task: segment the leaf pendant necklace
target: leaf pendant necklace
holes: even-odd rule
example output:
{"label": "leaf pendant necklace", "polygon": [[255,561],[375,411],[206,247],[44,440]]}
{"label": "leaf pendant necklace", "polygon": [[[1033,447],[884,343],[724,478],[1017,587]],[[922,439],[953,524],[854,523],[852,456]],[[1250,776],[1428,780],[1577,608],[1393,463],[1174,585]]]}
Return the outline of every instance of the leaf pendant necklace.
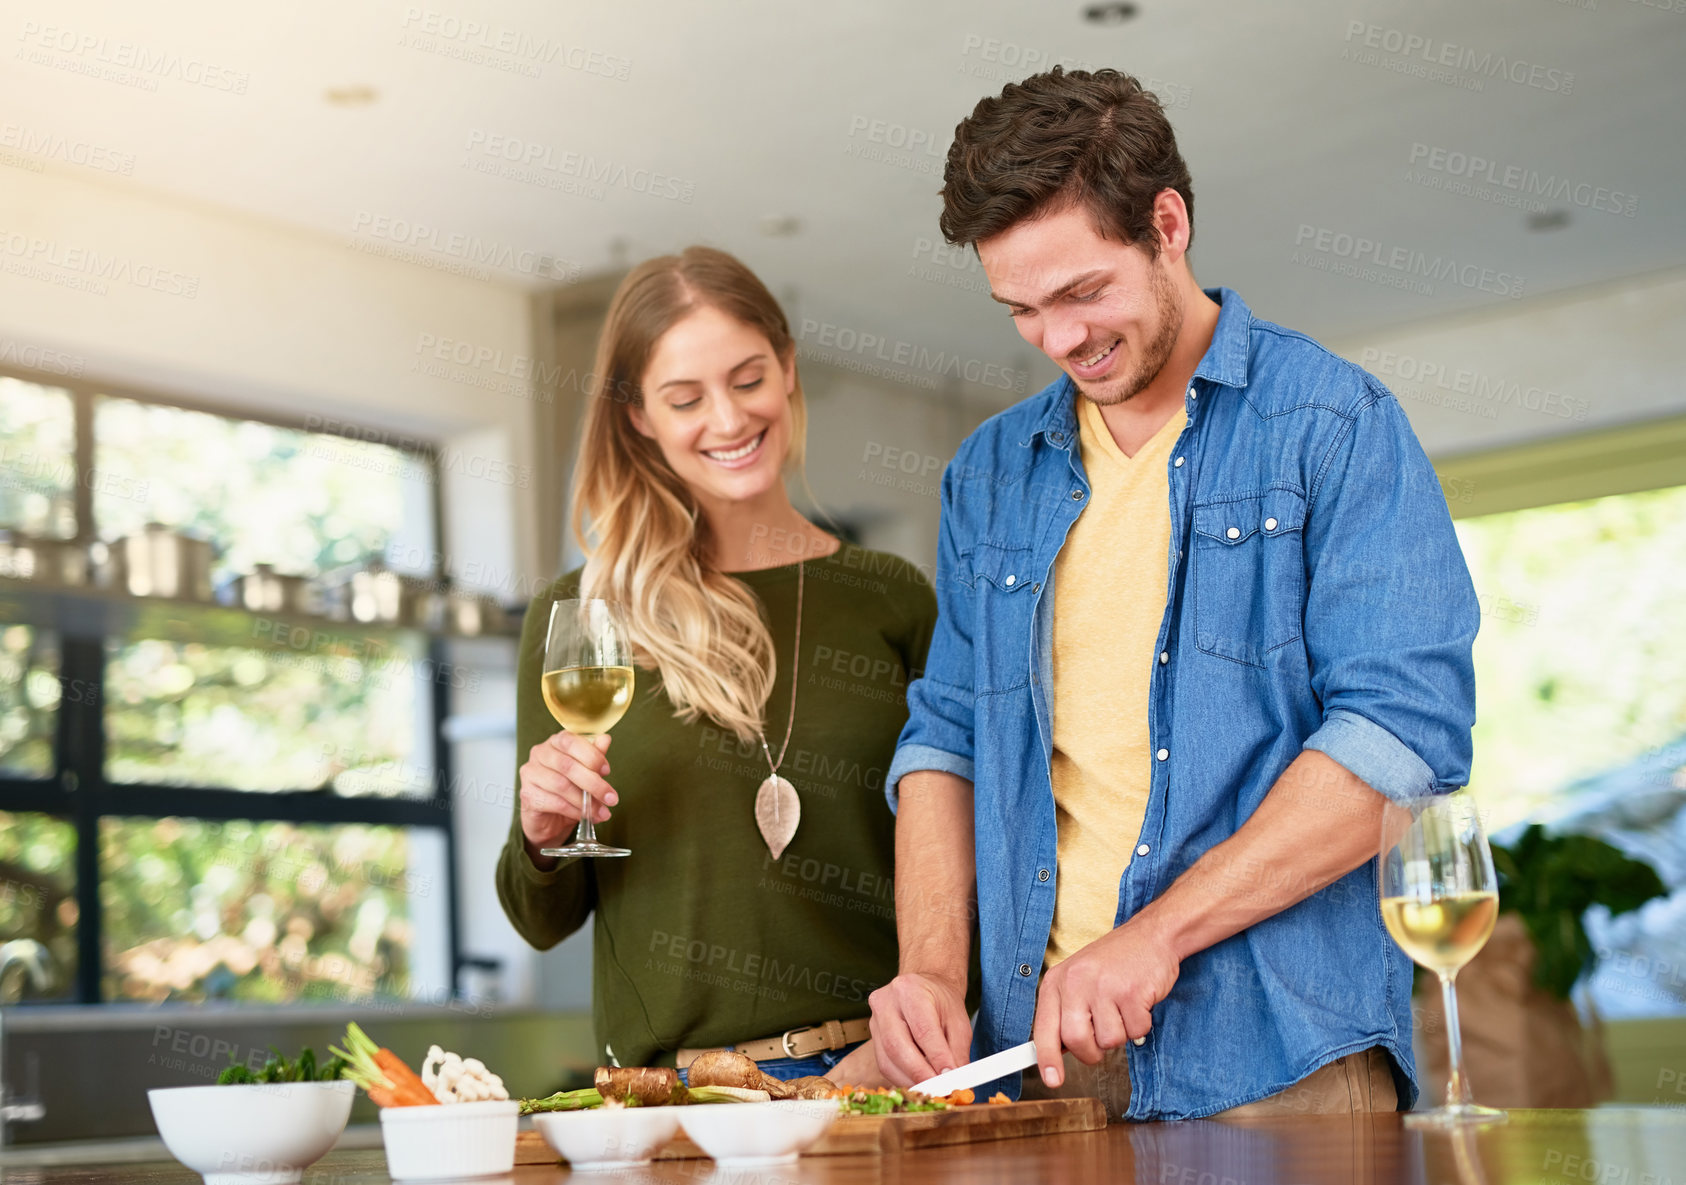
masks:
{"label": "leaf pendant necklace", "polygon": [[763,732],[760,737],[762,747],[769,764],[770,776],[760,784],[755,801],[755,816],[757,825],[772,858],[778,860],[794,836],[800,821],[801,807],[800,799],[794,786],[777,772],[787,753],[793,729],[798,682],[804,579],[804,565],[799,561],[795,639],[793,651],[791,700],[786,731],[777,760],[773,757]]}

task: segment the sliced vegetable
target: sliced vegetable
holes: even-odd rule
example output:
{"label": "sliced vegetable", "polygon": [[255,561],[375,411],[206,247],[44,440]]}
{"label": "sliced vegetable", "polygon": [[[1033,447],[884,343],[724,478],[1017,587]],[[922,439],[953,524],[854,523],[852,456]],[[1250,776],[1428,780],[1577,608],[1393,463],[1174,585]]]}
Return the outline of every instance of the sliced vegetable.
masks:
{"label": "sliced vegetable", "polygon": [[950,1102],[945,1098],[933,1098],[916,1091],[904,1091],[891,1087],[857,1088],[844,1096],[844,1107],[852,1113],[872,1115],[908,1112],[924,1112],[948,1109]]}

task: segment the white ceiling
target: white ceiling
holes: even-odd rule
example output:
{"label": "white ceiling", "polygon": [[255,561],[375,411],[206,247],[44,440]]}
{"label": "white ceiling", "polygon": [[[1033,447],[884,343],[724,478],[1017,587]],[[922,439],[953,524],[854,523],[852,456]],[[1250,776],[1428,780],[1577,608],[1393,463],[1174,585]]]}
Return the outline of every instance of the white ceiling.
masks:
{"label": "white ceiling", "polygon": [[[20,49],[40,49],[49,24],[92,48],[9,59],[0,81],[0,122],[89,141],[135,157],[130,184],[314,229],[346,242],[381,217],[554,256],[590,270],[701,240],[737,251],[804,317],[1018,367],[1031,361],[1003,314],[981,294],[908,276],[919,240],[935,240],[942,152],[954,125],[984,94],[1054,58],[1116,66],[1161,82],[1195,180],[1198,275],[1239,289],[1262,314],[1328,338],[1506,302],[1506,298],[1440,282],[1430,297],[1293,263],[1300,226],[1321,227],[1524,277],[1530,295],[1686,264],[1686,15],[1629,0],[1421,0],[1362,4],[1339,0],[1278,4],[1139,0],[1137,18],[1112,28],[1085,23],[1081,3],[854,0],[839,4],[429,0],[246,7],[213,0],[7,2],[4,23]],[[1569,226],[1546,234],[1526,231],[1522,211],[1408,182],[1412,144],[1480,154],[1505,165],[1638,196],[1633,218],[1570,206]],[[1353,21],[1475,54],[1575,76],[1569,94],[1487,76],[1479,93],[1344,58]],[[610,186],[599,199],[469,169],[473,144],[496,135],[539,146],[557,163],[570,151],[626,172],[646,168],[695,187],[689,203]],[[151,90],[87,76],[124,43],[246,75],[243,95],[168,75]],[[939,144],[914,169],[850,154],[874,146],[858,129],[879,121],[926,133]],[[329,87],[372,86],[378,101],[346,109],[323,100]],[[527,59],[498,45],[548,46],[534,78],[508,68]],[[797,217],[797,234],[767,237],[764,219]],[[488,30],[479,40],[438,35],[472,21]],[[613,71],[625,64],[624,81],[569,64]],[[1378,52],[1393,67],[1422,60]]]}

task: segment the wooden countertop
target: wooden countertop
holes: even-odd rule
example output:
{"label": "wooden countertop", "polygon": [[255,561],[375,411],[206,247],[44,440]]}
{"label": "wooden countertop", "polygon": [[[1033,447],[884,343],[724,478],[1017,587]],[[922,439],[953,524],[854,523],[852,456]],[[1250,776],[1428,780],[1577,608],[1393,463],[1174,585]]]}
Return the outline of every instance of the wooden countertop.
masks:
{"label": "wooden countertop", "polygon": [[[1603,1185],[1686,1185],[1686,1110],[1659,1108],[1512,1111],[1509,1124],[1451,1135],[1405,1131],[1397,1115],[1353,1118],[1306,1117],[1227,1123],[1209,1121],[1111,1126],[1106,1131],[1038,1137],[921,1150],[894,1155],[810,1157],[776,1169],[717,1173],[711,1160],[668,1161],[644,1169],[612,1174],[614,1185],[715,1181],[725,1185],[926,1185],[1025,1182],[1078,1185],[1102,1181],[1151,1185],[1527,1185],[1594,1181]],[[0,1169],[5,1185],[197,1185],[199,1177],[174,1162],[166,1164]],[[335,1151],[305,1174],[305,1185],[387,1185],[383,1152]],[[504,1177],[480,1179],[479,1185],[547,1185],[570,1177],[561,1167],[528,1166]]]}

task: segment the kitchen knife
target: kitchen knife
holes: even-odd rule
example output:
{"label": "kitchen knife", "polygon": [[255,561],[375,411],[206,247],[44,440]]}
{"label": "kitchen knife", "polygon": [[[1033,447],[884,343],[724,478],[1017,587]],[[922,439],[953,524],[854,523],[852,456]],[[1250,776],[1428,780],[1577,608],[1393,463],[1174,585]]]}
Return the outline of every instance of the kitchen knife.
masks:
{"label": "kitchen knife", "polygon": [[942,1073],[914,1085],[908,1089],[933,1096],[942,1096],[957,1090],[976,1087],[1008,1074],[1025,1069],[1036,1064],[1037,1059],[1034,1043],[1028,1041],[959,1067]]}

